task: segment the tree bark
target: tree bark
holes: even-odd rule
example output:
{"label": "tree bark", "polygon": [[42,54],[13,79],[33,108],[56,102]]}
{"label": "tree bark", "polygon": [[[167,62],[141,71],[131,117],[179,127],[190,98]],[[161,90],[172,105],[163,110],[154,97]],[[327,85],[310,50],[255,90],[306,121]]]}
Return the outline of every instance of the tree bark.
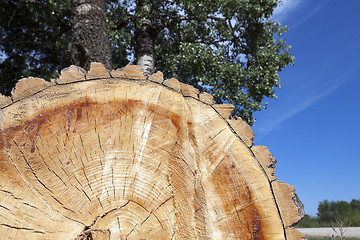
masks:
{"label": "tree bark", "polygon": [[291,185],[276,181],[274,174],[275,160],[266,147],[253,145],[253,131],[240,119],[229,119],[233,106],[229,104],[218,105],[213,103],[211,95],[200,92],[193,87],[179,82],[174,78],[163,81],[160,73],[145,77],[138,66],[127,66],[121,71],[111,71],[111,77],[101,63],[92,63],[90,71],[86,73],[73,66],[62,71],[56,85],[37,78],[20,79],[10,99],[0,95],[0,230],[2,239],[91,239],[95,240],[140,239],[228,239],[257,240],[302,239],[302,235],[292,226],[301,219],[302,207]]}
{"label": "tree bark", "polygon": [[155,41],[157,33],[152,23],[152,20],[148,17],[150,13],[151,9],[151,1],[139,0],[135,2],[137,3],[136,9],[137,13],[143,16],[140,21],[135,32],[136,44],[136,53],[137,65],[139,65],[144,74],[149,75],[155,72]]}
{"label": "tree bark", "polygon": [[107,30],[106,17],[105,0],[71,0],[73,16],[72,23],[73,21],[72,52],[72,63],[87,70],[89,70],[91,62],[102,62],[108,69],[112,68],[111,54],[110,49]]}

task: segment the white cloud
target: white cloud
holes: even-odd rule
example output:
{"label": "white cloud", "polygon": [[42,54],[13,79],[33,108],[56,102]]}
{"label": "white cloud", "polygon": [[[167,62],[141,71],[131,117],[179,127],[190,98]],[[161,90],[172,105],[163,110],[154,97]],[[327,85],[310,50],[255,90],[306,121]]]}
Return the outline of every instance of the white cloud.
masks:
{"label": "white cloud", "polygon": [[[333,93],[339,87],[349,81],[351,75],[358,72],[360,70],[360,66],[356,66],[348,70],[348,71],[329,82],[328,79],[314,80],[310,81],[316,85],[310,84],[304,89],[301,89],[301,93],[297,93],[296,101],[287,101],[286,105],[279,111],[275,112],[268,118],[260,124],[258,126],[255,122],[254,130],[256,133],[258,140],[268,135],[272,131],[281,129],[281,125],[286,121],[297,114],[305,110],[323,98]],[[323,87],[324,82],[328,85]]]}
{"label": "white cloud", "polygon": [[281,4],[275,9],[272,18],[275,22],[279,22],[286,25],[291,24],[293,29],[298,25],[302,23],[308,19],[322,9],[328,4],[330,0],[313,1],[303,0],[283,0]]}
{"label": "white cloud", "polygon": [[281,22],[284,20],[295,11],[298,9],[303,1],[304,0],[283,0],[283,3],[274,10],[273,16],[273,20],[276,21]]}

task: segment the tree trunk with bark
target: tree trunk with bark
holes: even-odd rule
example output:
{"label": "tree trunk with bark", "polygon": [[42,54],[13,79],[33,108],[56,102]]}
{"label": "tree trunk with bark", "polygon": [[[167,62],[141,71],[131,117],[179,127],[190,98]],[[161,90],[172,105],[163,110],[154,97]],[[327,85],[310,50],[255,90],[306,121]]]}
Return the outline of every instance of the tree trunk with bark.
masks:
{"label": "tree trunk with bark", "polygon": [[135,66],[127,66],[121,71],[111,71],[111,77],[102,64],[93,63],[89,72],[85,73],[78,67],[72,66],[62,71],[61,76],[54,82],[50,83],[38,78],[21,79],[12,94],[12,98],[0,96],[0,230],[2,239],[167,239],[274,239],[302,239],[302,235],[292,227],[303,216],[303,208],[292,186],[276,181],[274,174],[275,160],[265,146],[253,146],[253,133],[248,125],[240,119],[229,119],[233,106],[228,104],[218,105],[213,103],[211,95],[203,93],[188,85],[180,83],[174,78],[163,81],[161,72],[147,77]]}
{"label": "tree trunk with bark", "polygon": [[157,32],[152,23],[152,21],[149,16],[151,9],[151,2],[143,0],[137,0],[136,3],[137,4],[136,9],[137,13],[142,16],[140,21],[135,32],[136,44],[136,53],[137,65],[139,65],[142,71],[147,75],[154,73],[155,69],[155,41],[157,34]]}
{"label": "tree trunk with bark", "polygon": [[95,62],[95,61],[103,63],[108,69],[112,68],[111,54],[110,49],[107,30],[105,2],[104,0],[71,0],[73,17],[72,22],[73,22],[72,49],[72,63],[87,70],[89,70],[91,62]]}

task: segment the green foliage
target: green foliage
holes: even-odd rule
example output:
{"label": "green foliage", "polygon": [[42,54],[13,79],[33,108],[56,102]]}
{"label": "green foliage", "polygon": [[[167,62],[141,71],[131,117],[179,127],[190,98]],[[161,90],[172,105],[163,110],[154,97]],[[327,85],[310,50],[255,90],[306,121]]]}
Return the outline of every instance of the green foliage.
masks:
{"label": "green foliage", "polygon": [[315,217],[310,216],[307,214],[305,214],[302,220],[298,223],[297,223],[296,227],[301,228],[316,228],[320,227],[320,224],[317,218]]}
{"label": "green foliage", "polygon": [[320,222],[334,222],[336,218],[340,218],[345,219],[350,222],[351,226],[360,226],[360,201],[358,200],[353,199],[350,203],[345,201],[330,201],[330,202],[326,200],[322,202],[319,203],[318,212],[318,218]]}
{"label": "green foliage", "polygon": [[69,48],[71,24],[70,23],[70,0],[63,1],[47,0],[4,0],[0,2],[0,51],[3,55],[4,59],[0,64],[0,91],[7,96],[18,79],[29,76],[40,76],[49,79],[55,77],[57,71],[70,65],[70,48]]}
{"label": "green foliage", "polygon": [[343,219],[346,226],[359,227],[360,225],[360,200],[353,199],[349,202],[343,201],[331,201],[325,200],[319,203],[317,217],[312,217],[306,214],[302,220],[295,227],[301,227],[305,228],[312,227],[333,227],[331,226],[337,223],[337,219]]}
{"label": "green foliage", "polygon": [[[275,7],[280,4],[281,0],[223,0],[211,1],[207,0],[191,1],[187,0],[153,1],[146,0],[124,1],[107,0],[107,19],[114,67],[122,67],[129,63],[134,65],[136,48],[135,32],[140,20],[145,17],[151,19],[157,34],[155,46],[157,70],[163,71],[166,78],[175,77],[204,91],[210,92],[218,103],[231,103],[236,106],[235,113],[251,124],[254,122],[253,112],[266,108],[265,98],[275,98],[275,88],[280,87],[278,73],[289,64],[293,64],[293,57],[289,52],[290,48],[280,36],[288,30],[270,19]],[[0,34],[3,36],[0,41],[0,51],[4,52],[8,58],[0,65],[1,92],[9,94],[9,86],[13,86],[14,81],[24,76],[32,75],[47,78],[53,77],[56,72],[70,64],[70,41],[71,27],[70,16],[71,12],[70,1],[20,0],[12,1],[6,0],[0,2],[1,19]],[[135,5],[140,1],[151,7],[150,11],[140,11]]]}
{"label": "green foliage", "polygon": [[254,122],[253,113],[267,107],[263,99],[276,97],[273,90],[280,85],[278,72],[293,62],[293,58],[289,53],[290,47],[286,45],[284,40],[279,37],[287,30],[269,19],[279,1],[251,1],[237,0],[215,1],[188,1],[180,0],[173,6],[156,6],[164,10],[155,13],[164,13],[156,18],[163,19],[160,23],[167,23],[166,17],[170,16],[180,21],[172,21],[167,26],[157,37],[157,68],[163,72],[167,78],[173,76],[200,89],[211,93],[217,102],[224,102],[231,103],[236,106],[235,113],[251,124]]}

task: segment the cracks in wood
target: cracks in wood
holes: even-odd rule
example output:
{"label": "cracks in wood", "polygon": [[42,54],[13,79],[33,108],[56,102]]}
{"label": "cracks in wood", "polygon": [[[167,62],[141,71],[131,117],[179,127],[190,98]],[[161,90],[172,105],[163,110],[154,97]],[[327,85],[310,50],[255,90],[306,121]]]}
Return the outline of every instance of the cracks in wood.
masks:
{"label": "cracks in wood", "polygon": [[151,189],[150,189],[149,193],[145,199],[144,202],[148,202],[147,201],[152,194],[153,190],[157,183],[155,181],[154,184],[153,184]]}
{"label": "cracks in wood", "polygon": [[11,192],[6,190],[0,189],[0,191],[10,195],[12,197],[16,200],[24,200],[21,198],[17,197]]}
{"label": "cracks in wood", "polygon": [[10,211],[10,209],[4,206],[0,205],[0,208],[2,208],[8,211]]}
{"label": "cracks in wood", "polygon": [[[272,180],[271,181],[267,174],[264,168],[258,159],[255,155],[251,148],[249,148],[249,150],[251,153],[253,157],[257,162],[261,169],[263,173],[267,179],[269,183],[270,190],[272,195],[272,197],[274,201],[278,215],[280,219],[281,224],[283,229],[284,239],[287,240],[286,228],[284,222],[283,218],[281,214],[279,206],[275,196],[274,190],[272,184],[272,182],[276,181],[276,179]],[[275,167],[274,164],[272,164],[268,167],[273,166]]]}
{"label": "cracks in wood", "polygon": [[[88,163],[93,162],[93,159],[89,160],[89,158],[93,158],[98,154],[100,153],[99,149],[96,146],[96,138],[94,137],[95,143],[94,141],[95,146],[94,148],[94,144],[92,149],[87,146],[87,135],[83,135],[84,138],[81,139],[81,135],[79,133],[80,139],[80,141],[78,137],[77,139],[78,141],[82,143],[81,144],[71,145],[68,144],[70,148],[74,148],[78,147],[81,151],[88,151],[90,149],[89,151],[92,151],[95,153],[93,154],[86,153],[89,155],[85,158],[84,156],[82,160],[80,154],[73,153],[69,154],[66,154],[68,157],[69,155],[73,157],[71,160],[75,162],[72,164],[76,163],[77,169],[74,170],[74,172],[77,172],[73,175],[76,177],[76,173],[77,175],[84,185],[85,183],[83,182],[85,182],[80,171],[81,166],[78,160],[74,159],[73,155],[75,154],[75,158],[79,158],[81,159],[81,163],[84,169],[86,165],[87,167],[86,174],[87,173],[88,174],[91,181],[91,183],[89,183],[89,179],[87,179],[88,181],[89,187],[92,192],[91,186],[93,186],[94,190],[97,194],[98,193],[98,189],[97,186],[99,185],[94,185],[94,183],[96,184],[99,179],[94,180],[93,177],[92,170],[89,170],[88,166],[92,166],[86,163],[86,159],[88,162]],[[110,188],[106,188],[105,186],[106,192],[103,192],[103,195],[98,194],[100,195],[98,196],[104,196],[99,199],[102,199],[103,203],[107,203],[103,205],[105,206],[103,207],[108,207],[107,202],[103,199],[106,198],[106,193],[109,195],[112,195],[111,190],[111,186],[112,188],[113,186],[114,195],[114,199],[116,199],[116,195],[117,193],[120,197],[121,195],[121,186],[124,179],[124,177],[122,177],[121,181],[118,182],[117,179],[118,175],[117,168],[116,169],[111,167],[111,171],[108,172],[113,175],[115,171],[116,177],[114,181],[114,176],[109,177],[108,181]],[[156,194],[155,194],[151,191],[157,192],[152,189],[156,188],[156,191],[157,189],[155,184],[153,185],[149,185],[153,183],[149,182],[151,183],[147,186],[147,190],[149,190],[151,188],[150,192],[147,197],[146,203],[143,205],[147,205],[151,198],[154,197],[154,199],[152,199],[151,204],[146,208],[150,209],[150,205],[154,204],[155,205],[154,203],[158,203],[160,201],[157,199],[162,199],[159,197],[164,197],[164,195],[167,195],[168,191],[168,189],[165,189],[164,193]],[[42,151],[43,155],[42,157],[39,149],[41,149],[47,147],[46,145],[46,141],[43,136],[46,135],[42,132],[44,131],[45,133],[45,130],[41,130],[41,131],[38,137],[38,142],[35,150],[37,150],[35,154],[32,156],[34,156],[38,157],[37,154],[38,153],[39,153],[39,157],[46,159],[47,157],[47,155],[43,152]],[[60,170],[55,173],[58,173],[57,179],[58,178],[64,177],[64,179],[67,179],[63,173],[62,171],[70,178],[68,179],[72,178],[72,180],[68,186],[74,186],[78,191],[80,187],[73,181],[74,179],[72,175],[72,171],[70,167],[65,166],[66,171],[63,169]],[[68,123],[63,129],[64,133],[65,132],[67,131],[69,134],[73,127],[72,125],[70,129],[70,125],[76,123],[73,121],[71,122],[69,118],[73,118],[71,119],[74,120],[76,115],[76,112],[73,112],[72,116],[70,117],[71,113],[66,120]],[[155,173],[162,173],[166,168],[170,168],[166,163],[165,167],[162,161],[158,162],[160,163],[156,162],[157,166],[154,163],[154,169]],[[238,161],[229,161],[230,163],[229,168],[233,171],[243,167],[242,164],[241,167]],[[86,186],[85,187],[86,191],[85,191],[82,189],[81,189],[84,195],[85,193],[86,198],[90,201],[90,199],[93,199],[93,201],[97,201],[96,200],[93,195],[91,195],[89,190],[88,190]],[[183,151],[182,150],[186,151],[186,148],[190,146],[189,145],[185,145],[181,143],[178,142],[176,146],[178,148],[174,149],[179,152]],[[90,117],[88,113],[88,122],[91,124],[93,124],[93,119],[96,118],[96,117],[93,112],[89,110],[90,114]],[[32,130],[32,134],[33,133],[30,140],[34,141],[34,136],[36,136],[36,131],[37,129],[35,125]],[[37,186],[34,187],[38,187],[34,189],[32,187],[31,190],[37,193],[39,193],[35,191],[42,191],[42,193],[47,192]],[[22,164],[21,162],[20,169],[22,173],[25,170],[23,169],[28,169],[25,164],[24,161]],[[132,196],[124,191],[130,191],[132,190],[125,187],[128,185],[124,185],[124,187],[123,191],[124,195],[123,196],[127,195]],[[187,163],[186,161],[188,160],[184,159],[182,160],[186,162],[185,163],[192,166],[191,164],[194,164],[191,162],[193,157],[192,155]],[[148,215],[145,221],[143,221],[142,220],[144,220],[144,217],[140,222],[142,221],[143,223],[145,226],[146,221],[150,221],[148,219],[156,220],[153,218],[150,218]],[[51,167],[56,166],[50,161],[44,162],[45,165],[50,165]],[[54,156],[53,159],[57,162],[57,159],[63,166],[65,165],[65,161],[64,163],[61,162],[61,158],[59,158],[58,156],[56,160]],[[272,194],[274,198],[274,193],[272,189],[270,194],[270,191],[268,195],[269,202],[270,201],[272,201],[270,195]],[[214,135],[212,139],[217,140],[221,138],[222,137],[217,137],[220,133],[218,133]],[[54,150],[51,154],[55,155],[56,156],[57,154],[56,150],[57,151],[60,153],[60,151],[58,147],[57,150],[55,148]],[[33,160],[28,160],[31,162],[29,162],[34,169],[37,163],[35,164]],[[110,149],[110,146],[106,145],[105,146],[105,142],[102,142],[103,145],[100,147],[104,147],[106,151],[109,146]],[[244,199],[246,200],[246,192],[250,190],[244,190],[242,194],[244,195],[243,198]],[[120,143],[125,141],[128,139],[123,139],[122,137],[123,135],[120,136],[120,133],[119,135],[120,139]],[[178,164],[186,168],[185,164],[179,164],[176,159],[174,159],[174,163]],[[177,134],[181,133],[183,137],[184,134],[181,131],[179,127],[177,130]],[[137,199],[140,199],[139,195],[136,196],[134,193],[135,200],[141,202],[141,201]],[[43,180],[42,175],[38,174],[41,172],[36,169],[38,176],[42,178],[40,179]],[[180,158],[184,158],[184,156],[182,155],[189,156],[185,154],[181,155],[178,153],[174,153],[180,156]],[[10,153],[11,155],[12,153],[14,158],[14,150],[16,148],[14,148],[12,149],[11,149]],[[260,170],[260,168],[258,172],[257,170],[258,175],[260,175],[262,180],[262,174]],[[31,176],[32,175],[29,175],[25,176],[27,179],[33,179]],[[161,225],[162,223],[165,228],[167,225],[165,225],[163,221],[159,219],[158,221],[160,222],[161,221]],[[250,224],[250,228],[253,232],[254,230],[254,226],[251,225],[251,222]],[[102,134],[102,132],[101,132],[102,140],[105,140],[105,135]],[[249,157],[245,160],[252,161],[253,161],[252,158]],[[115,187],[115,183],[119,183],[117,190]],[[175,175],[173,171],[169,174],[172,176],[176,175],[176,172]],[[40,162],[41,167],[41,171],[45,169]],[[25,148],[30,150],[31,144]],[[279,222],[279,234],[281,231],[281,227]],[[182,148],[181,147],[179,151],[178,145],[183,145]],[[137,185],[137,183],[132,182],[132,186]],[[262,217],[263,212],[259,210],[259,212],[261,216]],[[273,210],[274,215],[276,215],[276,211],[274,206],[274,212]],[[120,220],[122,220],[118,218],[119,225],[119,229],[120,229]],[[268,179],[271,189],[271,185],[272,181],[269,181],[269,177]],[[77,179],[76,180],[81,186],[81,182]],[[237,138],[233,137],[231,140],[239,138],[236,134]],[[98,163],[96,162],[95,161],[96,168],[98,167]],[[257,168],[255,161],[253,167],[255,168],[256,167]],[[101,131],[102,131],[102,128],[99,128],[96,130]],[[16,159],[16,164],[19,164],[18,159]],[[129,182],[131,177],[135,175],[133,173],[132,176],[129,176]],[[200,211],[198,210],[202,208],[196,208],[195,212],[196,211]],[[98,140],[101,140],[100,137],[99,133],[98,136]],[[259,238],[262,239],[259,236],[259,234],[256,234],[259,240]],[[264,188],[268,189],[267,188],[266,184],[264,184]],[[62,157],[65,156],[62,152],[61,155]],[[133,179],[133,181],[138,181],[138,179]],[[102,186],[103,188],[104,186],[103,185],[106,184],[102,182]],[[59,200],[63,201],[63,198],[59,198]],[[193,97],[195,99],[200,102],[203,102],[199,100]],[[266,169],[267,165],[266,167],[265,164],[263,169]],[[245,162],[240,161],[241,164],[245,163]],[[104,177],[102,177],[101,180],[102,181],[104,180]],[[236,213],[238,217],[239,219],[239,213]],[[136,138],[131,138],[131,141],[135,139]],[[240,144],[237,140],[236,143],[236,144]],[[84,124],[86,124],[86,120],[84,120]],[[253,194],[257,194],[257,192],[253,192]],[[85,199],[85,197],[83,196],[79,196],[81,197]],[[171,233],[175,234],[175,230]],[[226,118],[222,118],[226,121],[227,123]],[[164,141],[168,140],[169,141],[167,137]],[[164,153],[163,153],[164,156],[168,154]],[[103,161],[105,165],[103,166],[106,166],[105,161]],[[59,163],[57,163],[56,162],[57,166],[59,166]],[[198,168],[198,164],[195,168],[195,169]],[[87,201],[84,201],[85,204],[87,204]],[[99,209],[100,206],[95,206]],[[120,122],[120,125],[124,128],[123,124],[122,126]],[[28,152],[24,151],[26,155]],[[52,189],[54,189],[54,187],[49,187]],[[145,191],[143,190],[142,190],[141,194]],[[90,194],[87,196],[86,192]],[[236,206],[236,204],[234,204],[234,209]],[[240,216],[242,216],[242,214],[240,211]],[[133,234],[137,231],[135,231],[131,234],[135,235]],[[55,179],[56,183],[57,182],[59,181]],[[89,121],[89,118],[91,118],[91,121]],[[124,148],[124,146],[121,146],[121,148]],[[191,172],[189,172],[185,174],[189,174]],[[103,173],[105,177],[107,175]],[[155,181],[159,180],[155,178]],[[168,207],[168,205],[166,205],[166,207],[164,209]],[[261,218],[261,224],[263,219]],[[124,227],[122,224],[121,227],[125,228]],[[123,174],[126,174],[130,171],[127,172]],[[130,111],[128,115],[132,114],[130,113]],[[66,116],[66,112],[65,114],[64,118]],[[171,130],[171,134],[173,134],[173,133]],[[182,141],[180,140],[176,139],[178,140],[176,141]],[[167,148],[168,146],[164,144]],[[161,151],[159,146],[159,148],[157,148]],[[195,155],[197,152],[197,150],[194,151],[196,152]],[[103,157],[100,161],[104,159]],[[233,166],[230,164],[234,164],[234,166]],[[99,176],[99,174],[95,174],[98,176]],[[186,177],[180,176],[181,177],[185,178]],[[45,183],[46,183],[46,181],[42,181]],[[33,182],[29,182],[32,184],[33,184]],[[59,184],[57,184],[61,186],[63,185]],[[253,187],[253,185],[249,185],[252,187]],[[270,216],[265,216],[266,218]],[[187,114],[188,114],[188,112],[184,113]],[[175,129],[170,129],[173,130],[175,131]],[[131,145],[128,147],[131,148]],[[62,151],[61,145],[60,148]],[[98,205],[96,202],[95,205]],[[84,141],[83,143],[82,141],[83,139]],[[235,165],[236,163],[236,167],[235,169]],[[86,175],[85,173],[84,171],[84,175]],[[255,229],[257,228],[255,225]],[[230,127],[229,123],[228,126]],[[87,212],[90,214],[92,213]],[[220,119],[219,122],[221,122]],[[78,127],[78,125],[75,126]],[[166,130],[166,128],[163,129]],[[239,132],[240,134],[242,133],[240,132]],[[218,138],[216,139],[215,139],[216,137]],[[18,158],[20,156],[19,154]],[[30,159],[29,156],[28,159]],[[54,177],[51,178],[54,179]],[[264,180],[265,182],[267,181],[265,180]],[[253,189],[256,190],[256,189],[257,188]],[[276,194],[278,193],[276,192],[275,192]],[[281,210],[283,210],[282,207]],[[165,223],[167,224],[167,222],[165,222]],[[256,224],[257,223],[253,224],[256,225]],[[175,95],[175,90],[174,93]],[[44,129],[44,124],[43,127]],[[114,144],[115,146],[115,141]],[[82,150],[81,148],[82,145]],[[160,148],[163,149],[165,148]],[[42,197],[44,196],[43,194]],[[85,147],[84,145],[85,143]],[[156,167],[156,171],[155,169]],[[111,180],[111,184],[110,182]],[[118,190],[119,188],[119,192]]]}
{"label": "cracks in wood", "polygon": [[[6,108],[18,102],[23,100],[24,98],[25,97],[21,98],[20,98],[14,101],[13,96],[10,96],[11,99],[11,103],[7,105],[0,108],[1,110]],[[32,97],[37,94],[42,92],[52,87],[54,87],[50,85],[50,86],[45,87],[42,89],[26,96],[26,98],[28,98]]]}
{"label": "cracks in wood", "polygon": [[[34,188],[32,188],[29,183],[25,180],[20,172],[17,168],[13,160],[10,155],[8,156],[11,162],[17,173],[25,184],[26,184],[26,187],[31,191],[35,193],[36,192],[41,196],[43,196],[39,191],[38,189]],[[64,215],[56,210],[50,205],[41,197],[40,198],[41,200],[52,209],[56,212],[60,214],[64,217],[68,219],[82,224],[82,223],[76,220],[70,218]],[[37,209],[37,207],[36,207],[24,202],[24,204]],[[15,145],[17,145],[18,146],[14,140],[13,140]],[[34,189],[36,190],[34,191],[33,189]]]}
{"label": "cracks in wood", "polygon": [[104,209],[104,208],[98,196],[96,196],[97,199],[102,209]]}
{"label": "cracks in wood", "polygon": [[56,173],[55,171],[48,169],[63,183],[66,187],[67,185],[63,179],[57,174]]}
{"label": "cracks in wood", "polygon": [[[25,155],[20,149],[18,145],[15,141],[13,138],[13,140],[14,144],[18,147],[18,151],[21,153],[22,157],[23,158],[25,162],[28,166],[36,180],[37,181],[46,189],[53,194],[55,193],[50,189],[41,181],[40,180],[32,167],[25,156]],[[19,173],[20,175],[20,172]]]}
{"label": "cracks in wood", "polygon": [[31,228],[19,227],[6,224],[1,223],[0,226],[2,226],[15,229],[20,230],[31,231],[35,233],[41,234],[45,234],[45,232],[37,230]]}
{"label": "cracks in wood", "polygon": [[155,199],[159,199],[162,193],[163,193],[163,189],[173,186],[170,184],[166,186],[165,186],[159,190],[160,194],[158,196],[154,196],[150,203],[147,207],[149,208],[153,203],[155,200]]}
{"label": "cracks in wood", "polygon": [[[100,149],[104,155],[104,153],[105,153],[102,146],[99,133],[97,134],[98,138],[98,141]],[[102,163],[100,159],[100,163],[102,167]]]}
{"label": "cracks in wood", "polygon": [[85,191],[82,189],[81,189],[84,194],[89,201],[89,202],[93,202],[92,201]]}
{"label": "cracks in wood", "polygon": [[172,196],[170,197],[160,204],[155,210],[155,211],[159,209],[159,208],[165,204],[170,200],[174,200],[174,196]]}
{"label": "cracks in wood", "polygon": [[[270,187],[271,192],[273,197],[273,199],[275,203],[278,214],[283,228],[284,235],[284,239],[287,240],[286,228],[283,220],[282,217],[278,203],[275,196],[274,190],[272,186],[271,181],[268,179]],[[260,162],[259,164],[261,165]]]}
{"label": "cracks in wood", "polygon": [[[152,215],[156,218],[160,225],[162,229],[165,229],[160,220],[154,212],[156,211],[163,205],[168,201],[171,199],[173,199],[173,196],[171,196],[171,197],[167,199],[163,202],[154,210],[150,212],[143,206],[135,201],[129,200],[130,201],[138,205],[143,208],[143,209],[149,213],[147,217],[142,221],[140,225],[143,225],[151,216]],[[135,230],[138,224],[135,224],[135,225],[130,232],[126,235],[126,240],[130,234]]]}
{"label": "cracks in wood", "polygon": [[74,211],[68,208],[66,208],[64,204],[59,200],[55,197],[54,196],[50,196],[57,202],[65,209],[72,212],[72,213],[76,213]]}
{"label": "cracks in wood", "polygon": [[77,236],[75,240],[93,240],[92,232],[100,232],[104,234],[109,233],[109,238],[107,239],[110,239],[111,234],[110,230],[106,229],[106,230],[101,229],[93,228],[86,226],[82,232]]}
{"label": "cracks in wood", "polygon": [[[8,155],[9,158],[13,166],[17,173],[25,184],[27,188],[31,191],[35,193],[37,192],[38,193],[40,197],[38,198],[41,200],[54,211],[56,212],[65,218],[78,223],[84,225],[84,224],[63,214],[57,210],[52,207],[51,204],[50,204],[43,199],[43,195],[37,188],[33,187],[30,186],[30,183],[27,182],[23,177],[23,176],[18,169],[14,161],[10,155]],[[25,202],[22,203],[33,208],[38,209],[37,207]],[[20,151],[19,146],[13,138],[12,140],[17,147],[22,154],[24,153]],[[43,185],[43,183],[36,178],[37,177],[33,170],[31,169],[33,174],[37,180],[38,181]],[[29,167],[31,168],[24,155],[22,155]],[[74,212],[72,213],[76,213],[74,211],[63,206],[64,208],[65,209]],[[53,198],[57,201],[62,205],[64,205],[52,196],[51,197]],[[8,192],[9,191],[3,190],[2,191],[4,192]],[[41,211],[42,212],[46,215],[47,215],[45,212]],[[17,198],[20,200],[22,200],[21,198]],[[16,197],[14,196],[15,199],[17,199]]]}
{"label": "cracks in wood", "polygon": [[79,134],[81,145],[83,149],[85,149],[83,141],[81,134]]}
{"label": "cracks in wood", "polygon": [[155,213],[151,212],[151,213],[157,220],[162,228],[163,229],[165,229],[161,222]]}
{"label": "cracks in wood", "polygon": [[94,192],[90,184],[90,182],[85,172],[85,171],[84,167],[82,170],[85,177],[87,181],[87,184],[92,193],[94,194]]}
{"label": "cracks in wood", "polygon": [[136,223],[135,225],[130,232],[126,235],[126,239],[128,239],[129,235],[133,234],[132,233],[135,229],[137,225]]}
{"label": "cracks in wood", "polygon": [[154,173],[155,173],[159,170],[161,165],[162,165],[162,161],[161,160],[157,167]]}
{"label": "cracks in wood", "polygon": [[[265,170],[258,159],[256,157],[254,153],[251,149],[252,148],[248,148],[249,151],[253,157],[255,159],[262,170],[263,173],[267,179],[268,180],[272,196],[275,203],[278,214],[280,218],[281,223],[283,228],[284,236],[285,240],[287,240],[287,237],[286,230],[282,216],[280,212],[279,206],[275,197],[274,191],[271,182],[272,182],[267,175]],[[201,101],[191,96],[187,96],[188,98],[192,98],[209,106],[218,114],[220,118],[222,118],[225,123],[229,128],[244,145],[246,146],[246,144],[244,140],[240,137],[227,120],[211,105],[207,103]]]}
{"label": "cracks in wood", "polygon": [[37,207],[30,204],[26,202],[23,202],[23,204],[35,209],[39,209]]}
{"label": "cracks in wood", "polygon": [[41,158],[44,164],[45,166],[46,164],[46,166],[49,171],[50,172],[54,174],[66,187],[67,185],[63,180],[56,172],[52,170],[48,164],[47,164],[45,159],[40,152],[38,148],[38,154]]}
{"label": "cracks in wood", "polygon": [[[96,223],[100,221],[112,212],[120,210],[125,207],[131,202],[136,204],[143,208],[144,210],[148,212],[147,209],[140,204],[132,200],[128,200],[124,205],[120,206],[121,207],[114,208],[104,213],[100,216],[97,216],[91,224],[84,227],[84,230],[77,236],[76,240],[92,240],[92,232],[96,231],[100,231],[104,233],[107,232],[111,235],[111,233],[109,229],[101,229],[93,228],[93,227]],[[118,216],[117,218],[117,222],[119,230],[120,234],[121,232],[121,226],[120,221]],[[148,216],[141,224],[142,225],[151,215],[152,213],[154,216],[154,212],[150,212]],[[137,223],[134,227],[127,236],[129,236],[135,229],[137,225]]]}

